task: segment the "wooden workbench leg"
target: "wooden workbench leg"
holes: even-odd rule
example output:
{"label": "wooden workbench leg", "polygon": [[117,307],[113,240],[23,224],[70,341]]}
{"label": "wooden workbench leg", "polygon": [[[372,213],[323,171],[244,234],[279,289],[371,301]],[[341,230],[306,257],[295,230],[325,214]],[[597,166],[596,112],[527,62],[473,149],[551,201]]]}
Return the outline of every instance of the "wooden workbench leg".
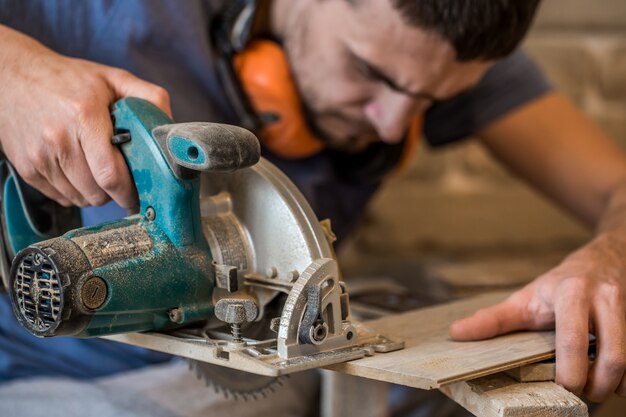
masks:
{"label": "wooden workbench leg", "polygon": [[576,396],[553,382],[529,382],[521,383],[504,374],[493,375],[469,381],[455,383],[439,388],[444,394],[477,416],[484,417],[588,417],[588,412],[586,404]]}
{"label": "wooden workbench leg", "polygon": [[371,417],[389,417],[388,403],[389,399],[389,384],[369,379],[342,374],[327,370],[322,370],[321,417],[343,417],[348,416]]}

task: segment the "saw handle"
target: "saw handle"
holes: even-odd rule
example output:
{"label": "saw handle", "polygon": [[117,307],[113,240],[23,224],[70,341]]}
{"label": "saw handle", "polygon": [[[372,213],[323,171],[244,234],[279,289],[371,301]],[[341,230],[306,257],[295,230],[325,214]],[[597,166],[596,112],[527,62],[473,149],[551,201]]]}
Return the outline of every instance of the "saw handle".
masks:
{"label": "saw handle", "polygon": [[257,139],[252,133],[238,127],[208,123],[185,123],[177,124],[159,109],[148,102],[137,98],[129,97],[118,101],[114,104],[112,113],[115,124],[115,135],[121,138],[118,145],[133,177],[139,198],[139,213],[148,221],[162,230],[176,247],[207,247],[202,230],[199,202],[200,171],[230,171],[252,165],[260,159],[260,147]]}
{"label": "saw handle", "polygon": [[251,166],[257,163],[260,158],[260,147],[258,139],[250,131],[236,126],[202,122],[195,122],[191,123],[181,123],[158,126],[151,133],[169,154],[170,164],[175,164],[195,171],[218,172],[227,172]]}

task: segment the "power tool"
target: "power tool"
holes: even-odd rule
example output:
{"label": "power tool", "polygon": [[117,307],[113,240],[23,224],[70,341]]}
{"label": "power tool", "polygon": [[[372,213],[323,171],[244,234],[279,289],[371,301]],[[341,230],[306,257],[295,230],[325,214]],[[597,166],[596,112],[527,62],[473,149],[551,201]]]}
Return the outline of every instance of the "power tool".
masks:
{"label": "power tool", "polygon": [[[65,335],[80,337],[99,336],[194,359],[196,372],[223,388],[246,394],[261,391],[280,375],[403,348],[403,343],[369,331],[351,319],[348,292],[341,278],[332,247],[333,236],[328,222],[319,222],[302,195],[284,174],[261,156],[257,138],[244,128],[212,123],[176,123],[152,104],[136,98],[125,98],[113,106],[114,135],[112,142],[120,148],[131,172],[139,197],[139,212],[126,218],[92,227],[78,228],[40,242],[43,233],[29,232],[34,221],[15,171],[10,170],[3,192],[3,237],[9,253],[17,250],[6,283],[17,319],[32,334],[42,337]],[[245,371],[265,376],[254,379],[232,370]]]}

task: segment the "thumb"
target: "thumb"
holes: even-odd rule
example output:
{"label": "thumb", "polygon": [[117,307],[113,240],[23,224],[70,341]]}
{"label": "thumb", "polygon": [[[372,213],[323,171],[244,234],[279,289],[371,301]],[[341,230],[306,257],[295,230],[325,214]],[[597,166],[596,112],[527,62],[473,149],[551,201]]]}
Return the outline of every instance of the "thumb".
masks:
{"label": "thumb", "polygon": [[106,77],[113,90],[115,100],[131,96],[137,97],[148,101],[156,106],[164,112],[171,118],[172,114],[169,95],[165,89],[157,85],[150,83],[139,78],[124,70],[109,67],[107,68]]}
{"label": "thumb", "polygon": [[461,341],[479,340],[491,338],[499,335],[523,329],[529,328],[532,324],[528,317],[525,298],[520,292],[511,295],[507,300],[493,306],[476,311],[473,315],[453,322],[449,329],[450,335],[454,340]]}

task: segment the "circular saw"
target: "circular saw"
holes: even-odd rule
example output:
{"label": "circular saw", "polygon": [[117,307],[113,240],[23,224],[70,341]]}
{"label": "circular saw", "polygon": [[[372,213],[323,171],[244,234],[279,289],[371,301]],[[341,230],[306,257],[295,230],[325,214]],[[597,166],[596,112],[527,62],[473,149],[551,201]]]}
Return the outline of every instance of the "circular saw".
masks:
{"label": "circular saw", "polygon": [[[120,148],[133,176],[140,200],[139,213],[120,220],[68,231],[62,235],[42,241],[40,235],[13,237],[5,232],[5,239],[17,252],[6,281],[15,314],[21,324],[35,336],[102,337],[177,355],[202,363],[193,365],[197,372],[217,386],[252,396],[275,383],[275,377],[402,348],[403,343],[369,331],[356,323],[350,317],[349,295],[341,277],[332,247],[333,236],[328,222],[320,223],[302,195],[283,173],[262,157],[256,136],[239,127],[208,123],[176,123],[149,102],[129,97],[115,104],[113,114],[115,126],[114,144]],[[5,187],[2,207],[11,209],[13,222],[26,221],[19,218],[19,207],[25,202]],[[254,380],[250,373],[263,376]]]}

